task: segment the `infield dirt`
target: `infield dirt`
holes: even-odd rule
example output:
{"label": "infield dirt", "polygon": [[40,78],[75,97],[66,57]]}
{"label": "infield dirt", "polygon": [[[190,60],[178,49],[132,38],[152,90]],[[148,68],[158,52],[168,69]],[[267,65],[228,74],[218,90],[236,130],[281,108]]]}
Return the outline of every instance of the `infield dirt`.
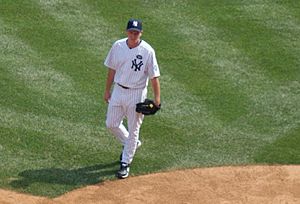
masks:
{"label": "infield dirt", "polygon": [[51,204],[64,204],[69,203],[82,204],[92,204],[99,203],[103,204],[120,203],[209,203],[219,203],[223,204],[236,203],[292,204],[296,204],[300,203],[300,165],[291,165],[289,166],[255,166],[203,168],[168,172],[132,177],[124,180],[109,181],[75,190],[53,199],[22,194],[5,190],[0,190],[0,204],[36,204],[40,203]]}

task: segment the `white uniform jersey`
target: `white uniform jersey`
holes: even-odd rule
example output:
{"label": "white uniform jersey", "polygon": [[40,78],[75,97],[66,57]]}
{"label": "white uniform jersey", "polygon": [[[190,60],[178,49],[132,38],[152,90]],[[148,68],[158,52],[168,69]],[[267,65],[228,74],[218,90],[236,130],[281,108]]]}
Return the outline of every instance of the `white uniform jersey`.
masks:
{"label": "white uniform jersey", "polygon": [[105,60],[104,65],[112,69],[116,70],[114,82],[130,88],[143,88],[147,87],[149,79],[160,76],[160,73],[154,49],[146,42],[142,40],[138,46],[134,48],[129,48],[127,44],[127,38],[124,38],[115,42],[112,47]]}

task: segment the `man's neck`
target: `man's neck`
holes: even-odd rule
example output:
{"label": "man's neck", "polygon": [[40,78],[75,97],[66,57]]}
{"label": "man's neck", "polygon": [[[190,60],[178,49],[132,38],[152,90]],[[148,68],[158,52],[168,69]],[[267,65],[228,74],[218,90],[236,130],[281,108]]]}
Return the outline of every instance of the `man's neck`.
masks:
{"label": "man's neck", "polygon": [[135,40],[137,41],[132,41],[128,39],[127,42],[128,47],[130,48],[134,48],[138,46],[140,44],[141,40],[142,39]]}

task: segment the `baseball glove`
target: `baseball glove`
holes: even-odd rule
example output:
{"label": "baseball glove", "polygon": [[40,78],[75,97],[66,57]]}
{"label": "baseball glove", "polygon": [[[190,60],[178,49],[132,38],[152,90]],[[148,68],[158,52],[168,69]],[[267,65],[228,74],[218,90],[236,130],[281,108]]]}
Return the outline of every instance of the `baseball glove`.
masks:
{"label": "baseball glove", "polygon": [[160,111],[161,105],[157,106],[156,106],[153,100],[149,99],[145,99],[145,101],[140,103],[136,104],[136,112],[141,113],[145,115],[154,115],[159,109]]}

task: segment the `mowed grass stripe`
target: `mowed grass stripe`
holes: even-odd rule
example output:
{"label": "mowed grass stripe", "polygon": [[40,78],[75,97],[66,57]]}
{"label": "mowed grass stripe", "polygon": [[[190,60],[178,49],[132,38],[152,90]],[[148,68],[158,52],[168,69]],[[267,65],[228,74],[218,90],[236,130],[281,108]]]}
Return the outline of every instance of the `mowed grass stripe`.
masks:
{"label": "mowed grass stripe", "polygon": [[[1,64],[15,81],[22,81],[25,88],[32,90],[32,92],[38,92],[40,97],[50,97],[58,101],[62,101],[64,108],[69,107],[72,111],[75,108],[83,108],[87,105],[96,104],[87,96],[77,92],[73,85],[74,82],[67,75],[54,70],[47,66],[44,66],[48,63],[42,61],[38,53],[36,53],[27,45],[0,32],[0,41],[7,42],[6,51],[8,53],[1,57]],[[82,141],[77,144],[85,144],[84,140],[92,143],[88,145],[99,143],[100,147],[99,135],[103,135],[107,136],[103,126],[93,126],[90,124],[83,121],[78,123],[74,123],[63,118],[63,115],[58,115],[61,117],[50,116],[28,112],[21,111],[18,113],[12,110],[6,110],[3,105],[0,112],[1,116],[1,126],[8,128],[19,128],[30,129],[37,132],[46,132],[55,137],[61,137],[71,141],[71,140],[82,139]],[[53,107],[54,104],[47,104],[45,103],[42,105],[47,106],[47,110],[52,112],[59,111],[58,107]],[[6,28],[9,28],[4,23],[1,24]]]}
{"label": "mowed grass stripe", "polygon": [[[54,115],[70,119],[76,119],[78,113],[87,110],[86,106],[90,107],[99,105],[90,96],[78,92],[74,81],[71,77],[64,73],[56,70],[52,68],[49,62],[44,60],[40,54],[31,49],[31,47],[12,36],[1,33],[0,40],[7,44],[4,55],[1,56],[1,65],[7,74],[8,78],[15,79],[13,80],[23,85],[22,90],[28,94],[29,96],[22,96],[25,98],[13,97],[17,93],[12,93],[6,90],[9,86],[3,87],[3,94],[7,94],[6,100],[4,104],[9,105],[18,102],[22,102],[17,106],[21,107],[25,105],[24,109],[31,105],[38,110],[30,109],[40,115],[43,111],[47,115],[49,111]],[[7,26],[3,26],[7,29],[12,29]],[[3,22],[2,25],[6,25]]]}
{"label": "mowed grass stripe", "polygon": [[[216,17],[217,21],[210,21],[211,24],[219,27],[225,31],[225,33],[230,33],[230,35],[218,35],[226,41],[230,41],[235,44],[233,45],[241,50],[258,65],[257,69],[263,69],[271,80],[279,86],[287,80],[297,80],[298,72],[295,68],[299,63],[299,58],[295,54],[293,50],[286,49],[286,43],[291,39],[281,36],[281,32],[265,25],[265,22],[273,22],[273,25],[278,24],[278,19],[276,18],[272,19],[268,14],[265,14],[265,18],[258,19],[252,17],[258,15],[254,13],[251,16],[251,13],[257,11],[253,9],[250,13],[243,10],[246,6],[242,5],[235,6],[219,8],[226,12],[231,12],[238,18],[225,18],[217,12]],[[275,13],[277,8],[273,3],[272,3],[265,5],[272,9]],[[292,30],[290,37],[294,38],[298,35],[294,35]],[[254,3],[253,7],[258,7]],[[278,14],[279,17],[282,14]]]}
{"label": "mowed grass stripe", "polygon": [[104,132],[100,134],[107,136],[103,127],[94,127],[84,123],[74,123],[64,120],[60,118],[50,117],[43,115],[37,115],[29,113],[19,113],[15,111],[2,107],[0,108],[1,122],[1,127],[15,129],[20,129],[29,130],[42,133],[43,132],[47,133],[53,138],[59,138],[66,143],[72,143],[73,145],[80,146],[90,149],[97,144],[100,148],[109,149],[106,146],[108,142],[108,137],[99,137],[99,132]]}
{"label": "mowed grass stripe", "polygon": [[[271,32],[275,34],[271,36],[276,39],[280,42],[281,47],[281,51],[284,53],[288,52],[288,54],[294,57],[295,61],[288,60],[286,65],[289,66],[282,70],[286,72],[291,72],[291,75],[295,74],[294,78],[299,80],[300,76],[300,73],[297,68],[300,66],[300,61],[299,57],[300,51],[300,37],[299,39],[300,31],[300,22],[294,14],[292,14],[291,9],[283,5],[273,4],[259,4],[257,5],[253,5],[245,6],[247,5],[241,7],[241,11],[247,15],[251,19],[266,28],[271,30]],[[291,67],[291,62],[293,62],[292,65]]]}
{"label": "mowed grass stripe", "polygon": [[[183,63],[175,65],[174,60],[181,52],[185,54],[186,58],[193,57],[191,60],[197,60],[196,56],[191,53],[198,53],[194,46],[189,43],[187,43],[190,47],[190,53],[187,49],[181,50],[181,44],[176,41],[172,41],[176,32],[168,27],[167,26],[166,30],[162,29],[160,37],[164,40],[171,43],[175,48],[177,45],[177,53],[171,52],[168,56],[162,56],[165,58],[170,57],[172,59],[167,62],[174,63],[168,65],[168,63],[163,64],[164,68],[169,68],[173,75],[170,75],[176,79],[166,88],[165,98],[166,102],[177,104],[176,97],[180,98],[181,89],[178,83],[185,87],[184,92],[185,99],[183,98],[184,102],[175,107],[175,111],[185,112],[189,113],[196,109],[195,107],[199,107],[197,113],[196,111],[189,117],[183,117],[184,113],[176,115],[170,115],[170,118],[173,117],[174,125],[176,122],[178,126],[183,128],[184,135],[182,136],[184,144],[189,146],[187,154],[176,154],[176,158],[173,165],[178,167],[181,164],[200,165],[198,164],[212,165],[217,163],[230,162],[241,152],[246,152],[245,148],[239,148],[237,155],[233,153],[236,149],[238,142],[248,142],[248,140],[243,138],[253,138],[253,135],[249,134],[236,135],[236,130],[224,130],[224,124],[217,118],[212,113],[211,109],[206,109],[207,105],[207,101],[205,101],[205,95],[202,97],[193,93],[196,88],[197,91],[199,81],[194,80],[194,75],[185,82],[181,81],[177,83],[174,83],[178,78],[186,76],[191,76],[186,74],[185,69],[192,69],[194,72],[197,67],[187,67],[184,60],[180,57],[176,62]],[[176,27],[175,23],[170,19],[166,19],[166,21],[160,22],[165,26],[169,21],[171,25]],[[158,19],[165,19],[165,16],[160,16],[159,13],[155,13],[154,23]],[[171,16],[167,11],[172,10],[168,8],[163,8],[167,10],[162,10],[163,15]],[[243,153],[244,157],[237,162],[247,161],[247,154]],[[192,82],[197,88],[193,87],[184,86]],[[225,146],[230,144],[235,147],[235,148],[229,149]],[[215,124],[210,127],[205,127],[204,124]],[[171,101],[173,100],[168,101],[172,95],[176,102]],[[177,70],[180,76],[174,74],[175,69]],[[162,112],[161,117],[164,117],[165,112]],[[180,39],[184,39],[186,38],[175,36]],[[182,31],[187,29],[180,27]],[[206,117],[207,112],[210,118]],[[173,142],[171,139],[170,141],[171,145]],[[177,13],[177,17],[181,14]],[[180,21],[177,25],[181,25]],[[202,80],[200,76],[198,80]],[[204,105],[199,105],[203,103]]]}
{"label": "mowed grass stripe", "polygon": [[[198,22],[193,21],[194,18],[183,17],[182,13],[177,13],[177,18],[172,23],[172,18],[166,18],[172,15],[165,12],[170,11],[176,12],[170,8],[165,8],[160,16],[156,11],[154,16],[160,19],[166,19],[165,24],[169,23],[175,27],[175,34],[182,33],[185,35],[182,39],[190,39],[187,44],[190,45],[192,51],[187,53],[199,53],[202,57],[210,59],[212,62],[214,71],[218,76],[215,78],[220,78],[224,81],[230,80],[232,84],[246,94],[250,96],[248,104],[250,112],[235,121],[228,130],[223,130],[229,134],[223,134],[229,136],[233,134],[236,136],[245,133],[252,138],[272,141],[277,137],[287,132],[291,129],[296,127],[297,122],[294,120],[298,118],[298,113],[294,112],[298,97],[293,92],[294,86],[298,86],[296,82],[289,87],[283,87],[279,90],[271,88],[273,85],[272,81],[267,78],[263,72],[257,71],[253,68],[257,66],[255,62],[251,61],[244,53],[228,43],[221,40],[215,33],[224,33],[216,28],[210,29]],[[256,130],[255,124],[251,124],[251,118],[254,120],[266,111],[269,106],[268,112],[269,116],[261,119],[265,122],[273,118],[276,113],[276,117],[271,123],[266,128],[270,131],[266,134],[264,134],[265,131]],[[277,109],[286,109],[291,111],[287,114]],[[292,92],[287,97],[287,89]],[[187,25],[184,28],[175,25]],[[254,111],[259,107],[261,107],[259,112]],[[282,96],[288,99],[282,101]],[[276,123],[272,123],[275,120],[280,120]],[[283,102],[285,104],[277,104]],[[240,127],[244,128],[241,131]],[[181,22],[177,20],[182,19]],[[258,93],[260,96],[256,97]]]}
{"label": "mowed grass stripe", "polygon": [[[246,94],[239,91],[239,88],[232,84],[231,81],[225,80],[211,68],[216,56],[227,50],[214,51],[211,47],[215,48],[218,44],[214,44],[216,39],[209,36],[211,31],[205,26],[194,22],[194,16],[190,19],[184,11],[184,10],[189,8],[175,10],[177,9],[171,5],[164,4],[160,6],[161,10],[152,12],[153,17],[157,20],[162,18],[162,24],[166,27],[168,34],[165,38],[165,42],[176,46],[176,53],[170,53],[165,57],[172,66],[168,65],[166,66],[171,67],[167,70],[178,80],[187,87],[190,93],[199,97],[198,99],[204,101],[211,106],[209,111],[213,111],[216,117],[223,121],[228,120],[228,122],[247,112],[246,106],[243,104],[248,100]],[[232,100],[232,97],[238,98],[238,100]],[[176,15],[176,19],[172,17]],[[239,110],[239,112],[231,110]],[[219,48],[223,45],[221,44]]]}
{"label": "mowed grass stripe", "polygon": [[275,164],[281,163],[282,164],[300,164],[299,144],[300,138],[300,123],[299,123],[297,128],[296,128],[279,138],[271,144],[268,145],[263,149],[259,152],[257,152],[257,154],[255,158],[256,162],[260,162]]}
{"label": "mowed grass stripe", "polygon": [[[195,129],[195,125],[201,116],[200,114],[196,115],[199,117],[194,117],[192,116],[188,118],[183,118],[181,115],[174,117],[171,113],[169,118],[174,118],[172,119],[174,120],[170,119],[174,124],[176,123],[181,127],[185,127],[185,129],[182,129],[184,133],[184,136],[179,136],[181,140],[182,137],[183,139],[187,135],[185,143],[188,144],[192,143],[194,144],[201,145],[201,141],[204,141],[201,139],[204,139],[207,143],[203,142],[208,145],[207,139],[202,136],[206,134],[206,131],[202,129],[201,131],[201,122],[200,125],[196,128]],[[175,54],[182,52],[184,56],[190,56],[188,52],[182,51],[180,49],[177,43],[173,42],[172,39],[173,39],[171,35],[164,36],[165,32],[162,32],[160,36],[161,40],[160,43],[172,42],[170,46],[177,48],[176,53],[172,52],[173,56],[163,56],[163,58],[162,58],[164,62],[161,66],[167,68],[168,66],[171,67],[169,70],[164,69],[164,72],[170,71],[171,72],[174,67],[172,67],[168,64],[169,60],[166,64],[166,58],[170,58],[170,64],[176,60],[176,56],[178,58],[176,62],[179,62],[176,67],[180,67],[184,68],[184,63],[180,64],[180,60],[181,61],[184,61],[179,56]],[[213,138],[211,142],[215,139],[215,142],[219,137],[224,142],[227,136],[234,135],[240,135],[240,133],[244,131],[242,131],[235,127],[236,128],[233,128],[225,134],[219,135],[221,134],[217,131],[223,131],[225,130],[211,131],[209,132],[209,136],[213,136],[210,138]],[[189,107],[197,107],[197,103],[201,102],[202,101],[198,98],[196,103],[192,102],[193,103],[185,102],[191,105],[186,107],[184,103],[180,103],[174,102],[170,100],[171,103],[176,104],[180,104],[180,110],[177,108],[174,109],[174,112],[179,112],[180,111],[184,116],[184,112],[190,112],[190,111]],[[264,138],[264,137],[258,134],[253,135],[253,131],[255,131],[255,127],[248,125],[247,126],[249,134],[249,135],[242,134],[244,135],[240,138],[251,138],[255,137],[259,139]],[[171,86],[177,87],[179,85],[177,84],[182,84],[186,85],[188,83],[193,83],[194,81],[189,78],[186,79],[188,80],[183,83],[174,83],[175,80],[173,80],[173,84]],[[171,89],[169,87],[164,90],[167,90],[167,93],[174,93],[174,95],[177,95],[178,91],[180,93],[181,88],[178,88],[178,90],[172,91],[170,91],[175,89]],[[194,139],[189,139],[188,135],[198,135],[198,139],[196,144]],[[170,145],[174,144],[176,140],[180,140],[177,138],[172,137],[170,142],[166,145],[170,144]],[[190,95],[188,93],[193,91],[191,90],[193,89],[182,89],[185,90],[185,96],[186,96]],[[198,151],[198,154],[194,154],[199,156],[199,152],[201,148],[195,148],[193,149],[191,146],[190,150],[191,149]],[[154,26],[156,29],[160,29],[159,24],[157,24]],[[168,99],[169,95],[165,98],[166,102],[166,105],[168,105]],[[271,135],[265,139],[266,141],[270,140]],[[162,118],[167,114],[163,113],[162,112],[161,117]],[[173,9],[167,8],[166,11],[170,11]],[[167,23],[163,22],[162,24],[164,27]],[[164,10],[163,12],[167,15],[169,14]],[[184,73],[179,77],[185,77]],[[179,14],[175,12],[177,17],[181,14]],[[228,140],[227,143],[230,144],[231,140]],[[161,4],[160,9],[164,8]],[[148,32],[150,30],[151,33],[151,28],[148,28]],[[196,87],[198,85],[194,83]],[[180,121],[180,124],[178,124],[178,121]],[[192,126],[192,125],[194,121],[194,126]],[[236,142],[236,145],[238,145],[238,142]],[[220,143],[220,147],[221,145],[223,143]],[[176,129],[178,128],[174,128],[172,129]],[[177,161],[176,159],[174,163]],[[243,141],[246,142],[247,140]],[[251,147],[255,147],[255,144],[254,146]],[[200,87],[195,88],[196,89]],[[164,18],[159,18],[162,19]],[[173,26],[175,25],[174,23]],[[150,33],[149,36],[151,35]],[[162,78],[163,80],[163,75]],[[167,120],[162,120],[165,121]],[[234,133],[236,134],[231,134]],[[254,142],[255,143],[258,141]]]}
{"label": "mowed grass stripe", "polygon": [[[282,46],[283,52],[288,52],[290,56],[294,56],[298,61],[291,63],[291,60],[286,60],[286,66],[282,68],[283,76],[285,76],[289,72],[292,77],[286,77],[282,80],[280,80],[280,85],[279,89],[282,95],[270,95],[265,97],[272,98],[277,101],[277,108],[271,107],[276,114],[276,121],[280,122],[278,126],[286,130],[290,129],[290,131],[286,131],[279,137],[270,144],[259,151],[255,157],[255,162],[281,163],[285,164],[290,163],[299,163],[299,157],[294,155],[299,155],[299,151],[297,147],[300,145],[299,141],[300,107],[299,101],[300,97],[300,70],[299,72],[300,61],[299,57],[300,51],[300,29],[299,12],[294,12],[297,10],[297,6],[290,7],[293,4],[276,2],[275,4],[260,4],[248,6],[243,6],[241,10],[247,14],[249,18],[255,21],[267,29],[270,29],[274,33],[273,38],[277,39]],[[278,56],[279,60],[282,56]]]}
{"label": "mowed grass stripe", "polygon": [[[241,69],[235,69],[233,64],[226,64],[228,65],[220,68],[226,73],[225,69],[233,69],[229,75],[224,74],[226,78],[230,78],[230,75],[234,76],[234,82],[240,79],[249,79],[247,80],[243,80],[247,82],[239,85],[239,87],[243,88],[245,92],[251,96],[251,101],[254,101],[255,106],[251,108],[254,110],[258,108],[261,112],[265,112],[269,115],[272,120],[274,126],[278,128],[284,128],[286,123],[281,124],[288,119],[288,124],[296,124],[295,119],[297,119],[297,112],[293,111],[297,108],[297,103],[298,97],[296,90],[299,90],[299,83],[296,81],[291,81],[291,83],[283,84],[277,84],[276,80],[269,78],[265,73],[265,72],[254,70],[258,67],[262,68],[259,70],[264,70],[264,67],[262,67],[252,60],[247,59],[247,54],[240,50],[240,52],[233,60],[237,59],[238,62],[240,58],[246,61],[237,67]],[[284,116],[285,111],[288,110],[290,111]],[[225,58],[230,60],[230,55]],[[220,31],[216,33],[228,33]],[[234,46],[232,50],[237,50]],[[288,126],[286,131],[290,131]],[[252,87],[256,87],[255,91]],[[220,38],[223,35],[219,34]],[[245,69],[248,71],[245,73]],[[285,131],[283,129],[283,134]]]}
{"label": "mowed grass stripe", "polygon": [[[66,29],[65,30],[71,33],[83,46],[83,47],[79,49],[87,49],[92,56],[104,61],[105,56],[112,44],[118,37],[114,34],[117,29],[115,25],[109,23],[102,17],[100,12],[94,9],[87,3],[77,0],[73,1],[69,0],[56,1],[58,0],[40,1],[36,0],[37,5],[39,5],[42,11],[47,13],[51,16],[57,21],[63,23]],[[112,33],[114,36],[107,35]],[[100,63],[99,67],[103,65]]]}
{"label": "mowed grass stripe", "polygon": [[[269,80],[262,80],[266,88],[270,84],[271,89],[265,91],[260,93],[254,93],[255,105],[253,109],[256,114],[254,118],[256,121],[252,120],[254,125],[263,132],[271,132],[273,131],[278,132],[278,135],[287,133],[292,129],[296,127],[299,120],[299,110],[299,103],[296,102],[299,100],[299,80],[298,74],[300,73],[298,69],[299,59],[295,57],[297,54],[298,49],[292,46],[292,45],[299,42],[299,38],[297,32],[299,25],[288,17],[286,18],[281,16],[289,16],[289,11],[274,4],[267,5],[263,4],[263,7],[267,6],[274,9],[262,14],[266,15],[257,19],[257,9],[254,9],[249,12],[240,12],[240,6],[231,8],[233,14],[238,10],[237,14],[239,17],[237,22],[235,18],[226,18],[226,23],[220,24],[222,28],[227,28],[227,24],[231,26],[233,30],[241,35],[240,39],[243,39],[243,35],[240,29],[246,29],[246,37],[250,32],[249,41],[253,41],[255,39],[262,40],[259,38],[263,35],[262,39],[271,39],[266,41],[260,45],[256,43],[244,45],[242,50],[240,51],[252,59],[254,66],[251,66],[252,69],[258,69],[268,71],[268,69],[275,67],[275,69],[279,67],[280,71],[277,76],[267,74]],[[271,43],[273,47],[270,52],[273,56],[268,55],[257,56],[257,61],[254,61],[253,56],[249,55],[246,45],[253,46],[253,49],[260,49],[264,50],[266,46],[270,46]],[[251,21],[252,27],[258,30],[257,36],[254,35],[255,31],[248,29],[250,28],[243,25],[249,25],[249,19],[256,19],[255,23]],[[225,38],[225,40],[230,40],[237,46],[239,41],[233,40],[231,36],[226,36],[219,34],[219,36]],[[279,25],[285,25],[287,31],[278,32],[277,29],[280,29]],[[242,8],[249,7],[261,7],[261,4],[242,6]],[[270,18],[269,13],[277,13],[281,10],[280,14],[275,19],[275,14]],[[266,59],[270,63],[264,64],[259,63],[259,61]],[[272,53],[274,48],[280,52],[279,50],[283,50],[283,53]],[[281,60],[287,64],[277,65],[277,60]],[[282,38],[282,33],[288,33],[289,30],[289,36],[285,35]],[[270,42],[279,42],[275,46]],[[262,119],[270,123],[262,123]],[[234,27],[234,23],[238,25],[238,27]],[[270,25],[277,25],[271,28]],[[222,17],[218,17],[223,22]],[[291,29],[287,29],[289,25]],[[251,91],[246,92],[251,94]],[[273,63],[273,58],[275,59]]]}
{"label": "mowed grass stripe", "polygon": [[[17,36],[12,34],[17,31],[18,27],[11,27],[1,21],[1,33],[0,38],[4,43],[3,55],[1,55],[1,74],[5,74],[7,79],[5,87],[1,87],[1,94],[5,94],[2,100],[0,109],[1,121],[1,133],[2,137],[1,148],[1,152],[7,156],[1,157],[1,164],[5,165],[2,169],[1,176],[14,175],[14,179],[3,179],[1,185],[7,186],[14,185],[15,188],[24,188],[26,192],[39,192],[40,194],[51,195],[73,189],[76,185],[76,174],[71,179],[73,184],[65,189],[64,182],[54,188],[58,190],[49,191],[51,184],[46,185],[46,188],[33,187],[24,185],[16,185],[12,181],[18,178],[18,174],[25,169],[31,169],[63,166],[69,168],[76,166],[87,165],[96,162],[106,163],[111,162],[111,158],[104,155],[114,155],[114,148],[111,148],[112,138],[107,136],[107,131],[103,130],[103,126],[94,126],[94,124],[99,125],[98,118],[91,118],[86,114],[91,107],[98,107],[98,103],[93,98],[77,89],[75,82],[67,73],[52,68],[51,60],[45,58],[38,52],[32,49],[33,47],[29,45]],[[16,83],[23,85],[17,93],[13,89]],[[98,179],[93,178],[91,182],[98,182],[102,174],[96,173]],[[15,145],[14,148],[10,148],[11,143]],[[6,108],[10,105],[14,109]],[[15,95],[23,95],[20,97],[15,97]],[[66,177],[70,176],[66,172]]]}
{"label": "mowed grass stripe", "polygon": [[[94,127],[84,123],[74,123],[61,119],[62,118],[49,117],[41,115],[36,115],[29,113],[19,113],[15,111],[2,107],[0,107],[1,124],[0,127],[5,129],[9,128],[13,130],[22,130],[26,133],[27,132],[32,132],[36,133],[33,136],[25,134],[19,134],[15,140],[21,139],[23,142],[25,137],[30,142],[26,142],[28,145],[27,151],[35,153],[34,157],[39,157],[39,151],[47,149],[47,145],[56,144],[57,147],[59,147],[67,152],[70,147],[74,147],[74,153],[76,149],[77,152],[90,152],[90,154],[97,154],[101,152],[110,152],[111,148],[107,145],[111,143],[110,138],[105,133],[106,131],[101,127]],[[35,146],[35,142],[38,142],[46,134],[48,138],[49,144],[46,143],[39,147],[31,149],[30,147]],[[7,149],[7,146],[12,144],[3,144]],[[102,132],[102,137],[100,137],[99,132]]]}
{"label": "mowed grass stripe", "polygon": [[[11,34],[16,36],[22,40],[25,43],[31,46],[33,50],[40,53],[40,55],[46,59],[48,59],[54,69],[67,73],[70,76],[76,81],[76,89],[80,90],[89,94],[95,98],[99,97],[97,91],[91,87],[99,86],[99,78],[101,78],[100,69],[96,69],[94,66],[103,62],[93,53],[92,53],[88,47],[88,43],[80,41],[80,37],[75,33],[70,32],[69,28],[65,28],[65,23],[57,20],[52,16],[44,12],[36,2],[30,2],[18,1],[13,3],[7,3],[6,8],[0,15],[5,23],[6,19],[10,25],[10,26],[18,28],[18,32],[12,32]],[[18,10],[13,5],[17,3],[22,9]],[[18,16],[10,16],[14,13],[18,13]],[[39,18],[39,21],[34,19]]]}
{"label": "mowed grass stripe", "polygon": [[[19,108],[21,107],[26,108],[30,108],[33,103],[38,101],[34,96],[27,93],[32,91],[25,86],[24,86],[23,82],[15,77],[16,71],[20,67],[25,67],[28,60],[24,60],[27,51],[23,45],[15,42],[17,41],[7,34],[7,30],[11,29],[0,20],[1,25],[0,32],[0,40],[1,42],[0,46],[1,50],[0,60],[1,76],[1,83],[4,85],[0,87],[1,91],[1,96],[0,100],[2,105],[6,105],[11,106],[15,108]],[[18,104],[19,101],[22,104]],[[12,74],[13,71],[15,74]],[[30,97],[27,96],[30,95]]]}
{"label": "mowed grass stripe", "polygon": [[276,2],[277,4],[282,5],[287,8],[288,8],[288,9],[292,15],[296,18],[299,23],[300,19],[299,7],[300,8],[299,2],[292,0],[287,0],[289,1],[280,2]]}
{"label": "mowed grass stripe", "polygon": [[[72,106],[73,110],[69,109],[68,113],[61,114],[65,116],[71,115],[74,120],[83,119],[98,124],[98,121],[96,117],[99,117],[99,106],[100,101],[99,90],[91,87],[100,87],[100,79],[106,76],[99,74],[102,68],[96,67],[103,63],[101,58],[92,57],[96,54],[86,50],[87,48],[72,50],[76,48],[82,48],[79,44],[79,42],[71,39],[72,33],[69,33],[70,28],[64,28],[61,22],[55,22],[52,18],[45,15],[35,8],[34,4],[24,3],[24,10],[28,9],[28,13],[34,16],[40,16],[43,21],[43,26],[38,20],[36,24],[27,19],[32,17],[25,15],[22,10],[16,20],[9,22],[17,29],[9,31],[9,28],[6,32],[12,35],[16,35],[16,38],[20,38],[23,42],[27,44],[39,54],[39,57],[46,59],[46,64],[45,71],[49,65],[50,67],[62,74],[66,74],[68,78],[73,80],[73,85],[77,92],[84,92],[82,97],[77,96],[72,98]],[[26,36],[27,28],[23,28],[23,22],[28,22],[33,28],[33,36]],[[14,12],[13,3],[10,8],[8,3],[7,10],[3,14],[3,19],[9,19],[10,11]],[[46,103],[50,102],[60,104],[59,108],[65,100],[55,100],[49,97],[45,99]],[[92,100],[87,103],[81,99],[86,99],[91,98]],[[80,57],[82,52],[87,54],[82,54],[87,57]],[[81,45],[86,45],[86,42],[81,42]],[[61,30],[65,30],[66,36],[64,34]],[[81,112],[89,113],[89,115],[83,114]],[[49,31],[49,33],[45,35],[45,31]],[[82,107],[77,107],[79,103]],[[65,93],[61,92],[62,97]],[[50,110],[54,110],[50,106]],[[102,113],[104,115],[104,109]],[[38,99],[37,102],[41,99]]]}
{"label": "mowed grass stripe", "polygon": [[[63,99],[67,101],[68,96],[72,94],[76,91],[73,85],[72,79],[65,74],[55,70],[48,66],[49,62],[43,61],[43,59],[37,52],[33,51],[29,45],[27,45],[20,40],[13,36],[7,35],[3,32],[1,32],[0,40],[6,44],[5,51],[1,57],[1,64],[3,69],[6,69],[6,72],[10,72],[12,76],[14,76],[16,81],[23,81],[25,86],[29,87],[38,92],[42,95],[48,95],[54,98]],[[6,29],[14,30],[10,28],[3,23],[1,24]],[[62,90],[65,94],[63,95],[61,94]],[[17,32],[16,28],[14,31]]]}

